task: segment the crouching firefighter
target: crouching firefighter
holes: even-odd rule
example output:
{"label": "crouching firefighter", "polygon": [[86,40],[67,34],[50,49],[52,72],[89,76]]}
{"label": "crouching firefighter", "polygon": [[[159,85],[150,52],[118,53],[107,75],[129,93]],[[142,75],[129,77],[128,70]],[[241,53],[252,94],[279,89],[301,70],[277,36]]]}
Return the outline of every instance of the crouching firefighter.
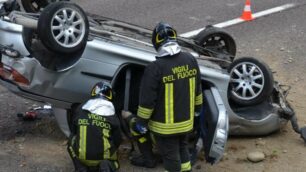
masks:
{"label": "crouching firefighter", "polygon": [[115,172],[119,169],[119,165],[117,157],[117,150],[122,140],[119,120],[115,114],[115,110],[111,101],[112,99],[112,88],[107,84],[99,81],[93,88],[91,92],[91,99],[78,107],[74,114],[73,118],[72,133],[69,140],[68,147],[68,151],[74,164],[76,171],[83,171]]}

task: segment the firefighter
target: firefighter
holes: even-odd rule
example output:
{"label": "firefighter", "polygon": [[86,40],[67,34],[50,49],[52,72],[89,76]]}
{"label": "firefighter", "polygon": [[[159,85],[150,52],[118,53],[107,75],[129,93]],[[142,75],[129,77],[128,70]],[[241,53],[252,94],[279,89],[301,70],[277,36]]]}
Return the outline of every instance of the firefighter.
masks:
{"label": "firefighter", "polygon": [[170,172],[191,171],[190,155],[187,146],[187,136],[193,129],[194,117],[199,115],[203,101],[201,85],[200,72],[197,61],[190,53],[182,52],[177,40],[177,32],[167,23],[160,22],[153,31],[152,38],[153,45],[157,52],[156,60],[148,65],[145,70],[142,78],[140,91],[139,104],[137,115],[137,125],[142,126],[134,128],[139,131],[146,131],[142,128],[148,128],[151,133],[153,133],[157,147],[162,157],[164,168]]}
{"label": "firefighter", "polygon": [[73,121],[72,130],[68,145],[68,151],[74,164],[76,171],[90,171],[113,172],[119,170],[119,165],[117,157],[117,150],[122,140],[119,120],[115,114],[115,110],[111,101],[113,96],[111,87],[108,83],[98,82],[93,88],[91,92],[91,99],[79,106],[75,112]]}

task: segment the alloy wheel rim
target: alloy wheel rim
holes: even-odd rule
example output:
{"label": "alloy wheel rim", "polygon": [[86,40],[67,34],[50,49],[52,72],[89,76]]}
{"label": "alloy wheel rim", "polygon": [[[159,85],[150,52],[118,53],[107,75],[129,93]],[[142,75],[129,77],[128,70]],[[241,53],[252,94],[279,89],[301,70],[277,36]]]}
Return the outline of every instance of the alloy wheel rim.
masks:
{"label": "alloy wheel rim", "polygon": [[256,65],[252,63],[248,62],[242,62],[244,63],[240,63],[233,68],[230,73],[231,78],[230,82],[232,87],[231,93],[232,91],[232,95],[242,100],[249,100],[253,99],[259,95],[260,95],[263,90],[264,86],[264,76],[262,70]]}
{"label": "alloy wheel rim", "polygon": [[77,11],[71,8],[64,8],[59,10],[54,14],[54,15],[51,21],[51,29],[53,37],[56,42],[62,46],[66,48],[71,48],[76,46],[81,42],[84,37],[85,33],[85,23],[83,19],[81,14]]}

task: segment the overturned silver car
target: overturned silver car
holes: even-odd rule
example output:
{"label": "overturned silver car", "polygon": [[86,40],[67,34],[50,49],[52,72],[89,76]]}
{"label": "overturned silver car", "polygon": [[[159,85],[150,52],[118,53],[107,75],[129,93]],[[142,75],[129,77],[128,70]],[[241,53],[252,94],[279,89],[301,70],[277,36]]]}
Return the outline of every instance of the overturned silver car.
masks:
{"label": "overturned silver car", "polygon": [[[151,31],[145,28],[99,16],[85,14],[79,6],[66,2],[57,2],[49,5],[40,13],[29,13],[17,11],[7,11],[2,14],[0,22],[0,44],[1,48],[0,83],[16,94],[34,100],[52,104],[58,124],[65,134],[69,135],[69,127],[74,109],[77,105],[89,98],[89,91],[96,82],[103,80],[111,83],[115,92],[114,103],[119,115],[122,109],[137,112],[140,81],[146,64],[155,60],[156,53],[150,42],[151,36]],[[218,28],[209,26],[193,38],[179,38],[179,43],[185,51],[191,52],[198,60],[200,66],[203,91],[205,98],[205,112],[201,122],[202,126],[202,132],[205,133],[204,146],[208,161],[215,164],[222,156],[227,139],[228,133],[232,135],[265,135],[277,131],[290,120],[298,133],[301,133],[305,141],[305,129],[300,129],[297,124],[294,112],[286,100],[287,91],[273,80],[272,73],[266,64],[255,58],[247,57],[235,59],[236,47],[234,40],[229,34]]]}

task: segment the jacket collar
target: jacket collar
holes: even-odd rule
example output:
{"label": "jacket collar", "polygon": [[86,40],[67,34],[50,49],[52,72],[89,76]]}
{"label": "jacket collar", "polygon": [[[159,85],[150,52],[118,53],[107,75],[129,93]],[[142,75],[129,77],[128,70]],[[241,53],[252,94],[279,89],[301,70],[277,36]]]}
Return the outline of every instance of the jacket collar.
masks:
{"label": "jacket collar", "polygon": [[97,115],[106,116],[111,116],[115,115],[115,110],[113,105],[110,101],[100,98],[94,98],[96,99],[91,99],[86,102],[82,107],[83,110],[86,110]]}
{"label": "jacket collar", "polygon": [[160,47],[157,52],[157,57],[173,56],[173,55],[177,54],[181,51],[181,47],[179,46],[177,42],[169,42],[165,44]]}

